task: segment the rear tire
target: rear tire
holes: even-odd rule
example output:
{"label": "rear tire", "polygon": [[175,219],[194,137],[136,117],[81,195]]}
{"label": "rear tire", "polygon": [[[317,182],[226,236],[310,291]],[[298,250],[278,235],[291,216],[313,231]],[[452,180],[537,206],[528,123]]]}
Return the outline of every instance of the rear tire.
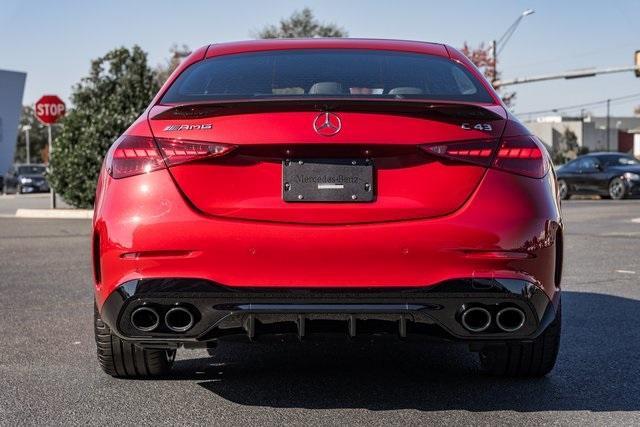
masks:
{"label": "rear tire", "polygon": [[94,326],[98,360],[100,365],[104,372],[114,377],[123,378],[144,378],[165,375],[169,372],[175,356],[176,350],[156,350],[144,349],[121,339],[111,333],[110,329],[102,320],[94,303]]}
{"label": "rear tire", "polygon": [[492,375],[508,377],[542,377],[551,371],[555,365],[559,349],[561,330],[561,308],[559,304],[555,319],[539,337],[532,341],[526,342],[508,342],[504,344],[484,348],[480,352],[480,361],[482,370]]}

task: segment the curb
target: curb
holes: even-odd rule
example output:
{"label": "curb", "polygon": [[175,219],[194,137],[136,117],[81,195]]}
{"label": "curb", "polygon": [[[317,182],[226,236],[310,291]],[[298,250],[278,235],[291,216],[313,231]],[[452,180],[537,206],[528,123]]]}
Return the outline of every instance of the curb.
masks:
{"label": "curb", "polygon": [[41,218],[64,219],[93,219],[93,210],[69,209],[18,209],[15,214],[15,217],[20,218]]}

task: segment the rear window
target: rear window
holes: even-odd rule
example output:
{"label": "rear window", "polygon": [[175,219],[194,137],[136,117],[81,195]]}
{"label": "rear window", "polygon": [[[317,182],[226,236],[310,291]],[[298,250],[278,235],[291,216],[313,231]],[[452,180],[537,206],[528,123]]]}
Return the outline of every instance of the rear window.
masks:
{"label": "rear window", "polygon": [[195,64],[187,69],[180,75],[162,98],[162,103],[176,103],[242,99],[319,98],[335,97],[344,98],[400,98],[493,103],[493,99],[476,78],[462,66],[446,58],[421,54],[368,50],[338,50],[310,49],[236,54],[211,58]]}

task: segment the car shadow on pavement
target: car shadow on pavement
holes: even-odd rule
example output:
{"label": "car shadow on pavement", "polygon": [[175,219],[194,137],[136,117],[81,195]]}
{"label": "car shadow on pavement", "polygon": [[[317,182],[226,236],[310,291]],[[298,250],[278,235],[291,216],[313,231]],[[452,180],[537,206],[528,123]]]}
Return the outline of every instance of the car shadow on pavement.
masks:
{"label": "car shadow on pavement", "polygon": [[222,344],[213,358],[201,358],[177,361],[175,368],[176,379],[197,380],[201,387],[227,400],[243,405],[285,408],[364,408],[372,410],[414,409],[428,411],[451,410],[484,411],[509,410],[521,412],[540,411],[640,411],[640,328],[637,322],[640,301],[596,293],[564,292],[563,297],[563,334],[559,359],[555,369],[549,376],[539,379],[507,379],[491,377],[479,372],[475,355],[466,351],[466,347],[439,344],[407,343],[396,341],[365,341],[317,342],[269,345],[263,344]]}

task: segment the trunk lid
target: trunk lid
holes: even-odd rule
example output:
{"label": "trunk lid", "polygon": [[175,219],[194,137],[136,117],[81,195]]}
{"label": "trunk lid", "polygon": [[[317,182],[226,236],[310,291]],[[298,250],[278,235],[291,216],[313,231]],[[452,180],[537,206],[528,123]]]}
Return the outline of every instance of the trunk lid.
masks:
{"label": "trunk lid", "polygon": [[[447,159],[429,154],[420,147],[467,141],[476,141],[494,150],[503,131],[506,117],[503,107],[497,106],[481,107],[456,103],[382,103],[368,104],[362,101],[346,105],[331,103],[325,105],[270,101],[265,103],[199,106],[154,106],[149,113],[149,123],[155,138],[222,143],[236,146],[235,150],[224,156],[175,165],[169,169],[177,185],[191,204],[205,214],[235,219],[310,224],[351,224],[431,218],[446,215],[460,208],[476,189],[486,170],[486,166]],[[284,200],[283,161],[300,159],[347,160],[360,162],[366,159],[373,163],[374,195],[370,203],[328,202],[291,203]],[[327,110],[340,119],[341,130],[332,136],[325,136],[314,130],[314,121],[322,122]]]}

